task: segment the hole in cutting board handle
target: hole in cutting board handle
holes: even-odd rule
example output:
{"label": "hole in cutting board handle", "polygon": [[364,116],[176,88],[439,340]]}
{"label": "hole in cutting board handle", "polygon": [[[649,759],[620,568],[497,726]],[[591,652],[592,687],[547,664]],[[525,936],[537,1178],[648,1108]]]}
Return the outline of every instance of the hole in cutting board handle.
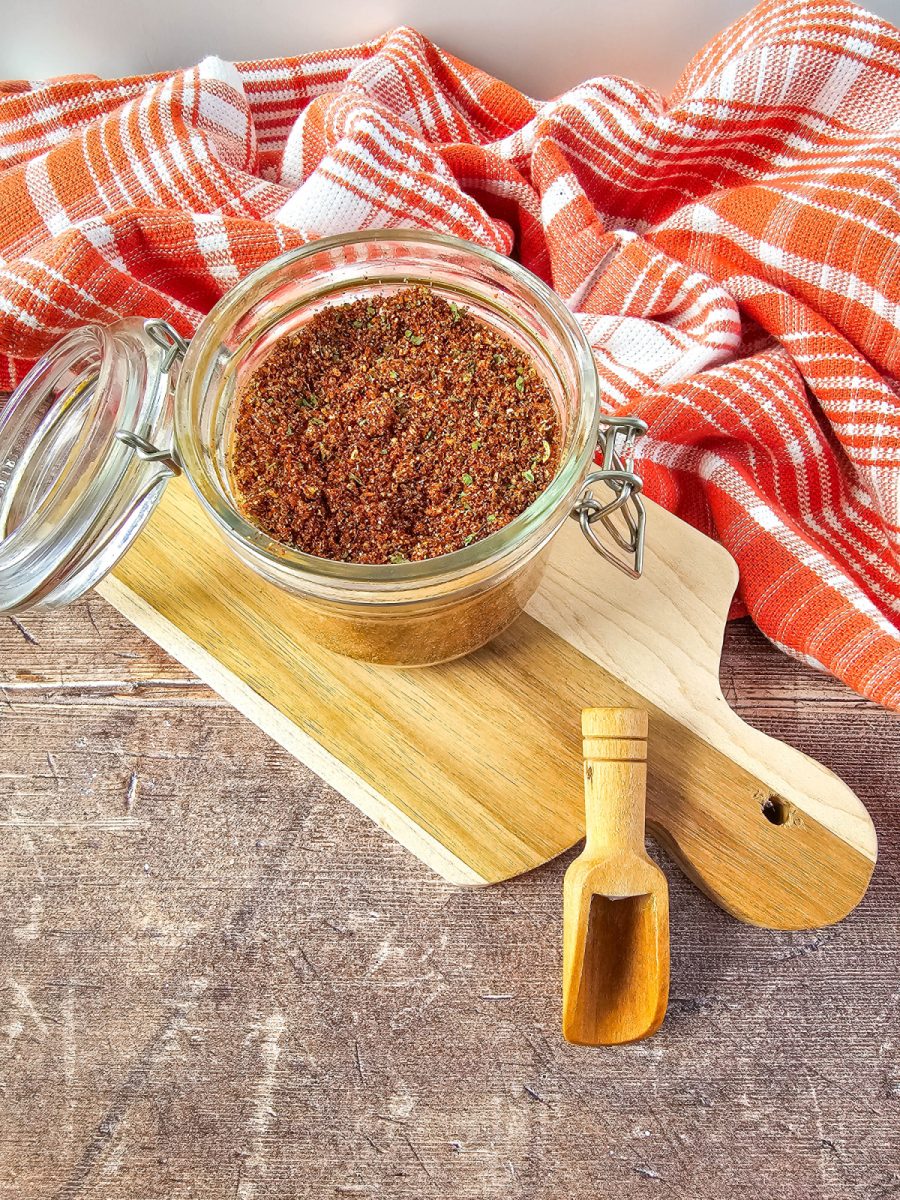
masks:
{"label": "hole in cutting board handle", "polygon": [[761,807],[762,814],[772,825],[781,826],[785,825],[790,820],[791,809],[787,802],[775,795],[771,795],[766,798]]}

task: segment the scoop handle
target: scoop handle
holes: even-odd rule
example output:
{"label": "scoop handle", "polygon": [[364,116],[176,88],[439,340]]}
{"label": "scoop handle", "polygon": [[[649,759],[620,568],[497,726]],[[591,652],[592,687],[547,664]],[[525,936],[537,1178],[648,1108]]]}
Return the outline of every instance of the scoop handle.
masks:
{"label": "scoop handle", "polygon": [[645,854],[645,828],[648,720],[646,710],[609,707],[582,710],[582,723],[586,822],[586,848],[590,853],[600,855],[622,850]]}

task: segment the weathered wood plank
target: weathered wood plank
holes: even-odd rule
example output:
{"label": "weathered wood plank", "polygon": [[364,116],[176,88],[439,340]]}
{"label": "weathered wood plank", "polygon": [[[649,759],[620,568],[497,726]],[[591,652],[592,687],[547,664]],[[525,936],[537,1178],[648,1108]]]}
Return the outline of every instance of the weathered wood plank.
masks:
{"label": "weathered wood plank", "polygon": [[898,1050],[900,931],[900,721],[778,654],[744,624],[730,628],[723,668],[725,691],[743,716],[831,766],[867,801],[879,830],[882,852],[868,897],[847,922],[819,933],[776,934],[739,925],[720,913],[668,865],[672,894],[672,1000],[666,1025],[652,1042],[618,1051],[579,1050],[558,1035],[562,861],[489,892],[463,893],[446,886],[95,598],[65,614],[32,616],[0,625],[0,1195],[22,1200],[60,1196],[126,1200],[356,1196],[402,1200],[653,1196],[865,1200],[900,1194],[900,1056]]}

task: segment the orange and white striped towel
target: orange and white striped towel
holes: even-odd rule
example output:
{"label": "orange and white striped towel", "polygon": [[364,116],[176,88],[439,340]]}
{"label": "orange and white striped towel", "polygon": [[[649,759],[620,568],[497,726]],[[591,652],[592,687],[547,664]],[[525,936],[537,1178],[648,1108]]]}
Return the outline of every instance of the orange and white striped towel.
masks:
{"label": "orange and white striped towel", "polygon": [[770,638],[791,653],[829,670],[881,704],[900,708],[900,199],[900,32],[862,9],[842,2],[767,0],[718,37],[690,63],[669,99],[625,79],[599,75],[550,102],[536,102],[402,27],[370,44],[290,59],[230,64],[212,58],[179,74],[107,81],[78,77],[0,87],[0,389],[8,388],[57,337],[77,324],[132,314],[165,317],[188,335],[219,296],[250,269],[311,237],[359,228],[409,226],[447,231],[513,255],[550,282],[577,314],[595,350],[607,408],[641,414],[652,426],[639,456],[648,494],[722,541],[741,564],[740,601]]}

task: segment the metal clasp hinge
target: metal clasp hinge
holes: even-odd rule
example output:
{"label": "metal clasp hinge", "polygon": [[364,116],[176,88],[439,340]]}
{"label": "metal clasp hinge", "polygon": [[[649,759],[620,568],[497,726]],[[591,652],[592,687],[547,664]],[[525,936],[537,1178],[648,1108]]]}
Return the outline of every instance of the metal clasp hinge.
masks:
{"label": "metal clasp hinge", "polygon": [[[159,369],[163,375],[168,375],[177,361],[183,358],[189,345],[166,320],[157,318],[144,321],[144,329],[149,338],[164,351],[164,356]],[[181,466],[177,459],[174,449],[161,449],[140,435],[130,430],[120,429],[114,434],[117,440],[133,450],[142,461],[160,463],[173,476],[181,474]]]}
{"label": "metal clasp hinge", "polygon": [[145,320],[144,325],[145,333],[166,353],[160,369],[165,373],[169,373],[176,360],[183,359],[189,345],[167,321],[158,318]]}
{"label": "metal clasp hinge", "polygon": [[[602,465],[587,476],[581,493],[573,507],[571,517],[579,521],[582,531],[594,550],[632,579],[640,578],[643,568],[646,514],[641,495],[643,481],[634,471],[634,452],[636,439],[647,432],[647,424],[635,417],[601,416],[598,432],[598,446],[603,451]],[[593,526],[600,521],[620,554],[602,541]],[[612,498],[604,502],[595,496],[593,488],[602,482],[612,493]]]}
{"label": "metal clasp hinge", "polygon": [[118,441],[132,449],[141,460],[149,462],[157,462],[165,466],[172,476],[179,475],[182,469],[175,456],[174,450],[160,449],[144,438],[131,431],[121,429],[116,431],[115,436]]}

